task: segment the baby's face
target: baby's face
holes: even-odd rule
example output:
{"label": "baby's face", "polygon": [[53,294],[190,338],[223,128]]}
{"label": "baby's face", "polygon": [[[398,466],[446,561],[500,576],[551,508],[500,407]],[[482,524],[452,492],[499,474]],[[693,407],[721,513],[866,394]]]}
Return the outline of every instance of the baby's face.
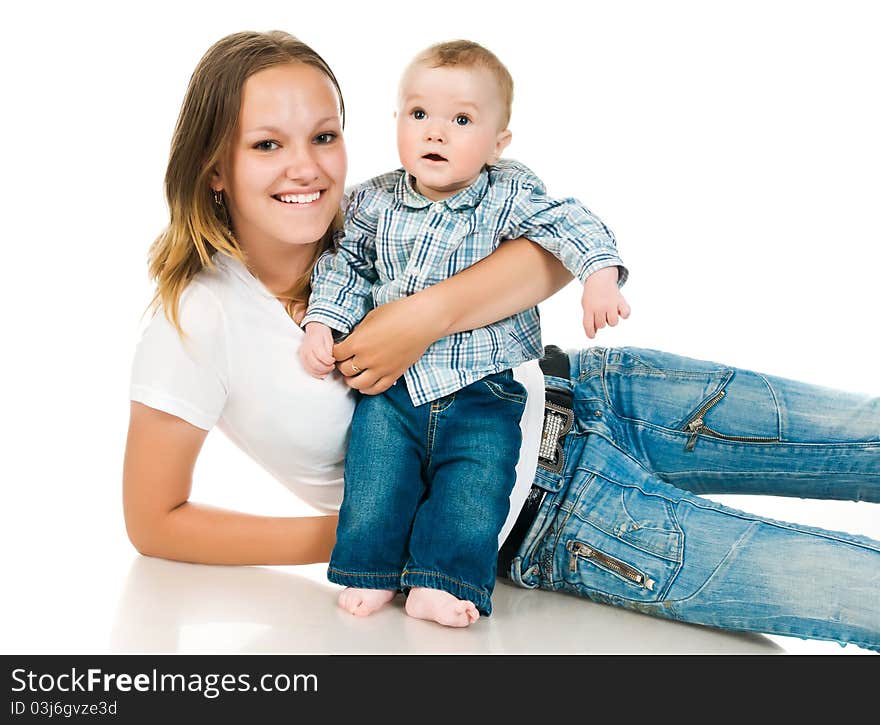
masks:
{"label": "baby's face", "polygon": [[402,165],[416,180],[416,191],[433,200],[441,200],[468,186],[477,179],[484,165],[495,163],[510,140],[511,133],[501,126],[503,118],[502,98],[491,72],[483,68],[446,67],[432,68],[422,64],[415,64],[408,69],[401,82],[397,118],[398,151]]}

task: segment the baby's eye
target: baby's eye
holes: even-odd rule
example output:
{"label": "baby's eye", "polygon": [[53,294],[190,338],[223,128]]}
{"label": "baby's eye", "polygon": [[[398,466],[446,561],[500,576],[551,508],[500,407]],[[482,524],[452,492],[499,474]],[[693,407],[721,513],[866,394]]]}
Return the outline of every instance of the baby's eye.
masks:
{"label": "baby's eye", "polygon": [[471,123],[471,119],[467,116],[463,114],[460,114],[455,117],[455,123],[461,126],[465,126]]}
{"label": "baby's eye", "polygon": [[319,145],[325,145],[333,142],[337,138],[337,134],[332,132],[326,132],[320,134],[315,137],[314,142]]}
{"label": "baby's eye", "polygon": [[259,142],[255,144],[253,148],[258,150],[265,151],[270,151],[280,147],[276,141],[269,140],[265,140]]}
{"label": "baby's eye", "polygon": [[426,118],[426,114],[424,110],[420,109],[416,109],[411,112],[412,117],[416,120],[423,120]]}

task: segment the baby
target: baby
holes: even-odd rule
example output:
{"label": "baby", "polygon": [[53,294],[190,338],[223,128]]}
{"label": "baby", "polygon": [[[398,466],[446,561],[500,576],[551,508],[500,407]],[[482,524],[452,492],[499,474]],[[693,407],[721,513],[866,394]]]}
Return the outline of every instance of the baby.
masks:
{"label": "baby", "polygon": [[[629,316],[629,308],[619,290],[627,276],[610,230],[577,201],[549,199],[540,180],[524,165],[499,158],[512,139],[508,126],[514,85],[509,73],[493,53],[473,42],[456,41],[434,45],[416,56],[401,78],[396,118],[399,157],[403,168],[368,181],[353,192],[336,252],[324,255],[315,267],[300,359],[312,376],[323,377],[333,369],[333,330],[347,334],[371,308],[431,286],[487,256],[504,240],[524,236],[552,252],[584,285],[582,301],[586,334],[592,338],[599,327]],[[346,462],[344,498],[327,577],[345,586],[338,604],[352,614],[368,615],[390,601],[399,589],[407,592],[406,612],[412,616],[462,628],[491,613],[499,532],[507,516],[521,440],[520,422],[527,394],[510,369],[542,355],[538,314],[535,308],[485,327],[438,340],[386,393],[360,397],[353,420]]]}

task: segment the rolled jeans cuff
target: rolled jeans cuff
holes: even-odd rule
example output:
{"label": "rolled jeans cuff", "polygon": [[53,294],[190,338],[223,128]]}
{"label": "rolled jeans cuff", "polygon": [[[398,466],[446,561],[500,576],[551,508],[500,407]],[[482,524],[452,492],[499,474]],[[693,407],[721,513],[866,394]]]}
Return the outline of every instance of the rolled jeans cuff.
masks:
{"label": "rolled jeans cuff", "polygon": [[405,569],[400,578],[400,585],[405,590],[414,587],[432,588],[445,591],[460,599],[471,601],[483,616],[489,616],[491,612],[491,592],[484,588],[472,585],[443,573],[430,571]]}
{"label": "rolled jeans cuff", "polygon": [[392,590],[397,591],[400,587],[401,572],[388,573],[374,572],[358,572],[341,570],[328,566],[327,576],[330,581],[334,583],[355,588],[370,589]]}

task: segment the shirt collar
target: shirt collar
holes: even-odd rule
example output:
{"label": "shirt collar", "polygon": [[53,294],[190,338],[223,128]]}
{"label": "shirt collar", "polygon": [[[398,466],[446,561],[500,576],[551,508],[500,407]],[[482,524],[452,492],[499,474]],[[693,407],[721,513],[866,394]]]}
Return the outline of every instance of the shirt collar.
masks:
{"label": "shirt collar", "polygon": [[[441,201],[451,210],[456,211],[476,207],[482,199],[488,186],[488,173],[485,167],[475,182],[453,195]],[[401,170],[401,174],[395,189],[396,200],[408,207],[415,209],[424,209],[435,202],[417,192],[413,187],[411,177],[405,170]]]}

